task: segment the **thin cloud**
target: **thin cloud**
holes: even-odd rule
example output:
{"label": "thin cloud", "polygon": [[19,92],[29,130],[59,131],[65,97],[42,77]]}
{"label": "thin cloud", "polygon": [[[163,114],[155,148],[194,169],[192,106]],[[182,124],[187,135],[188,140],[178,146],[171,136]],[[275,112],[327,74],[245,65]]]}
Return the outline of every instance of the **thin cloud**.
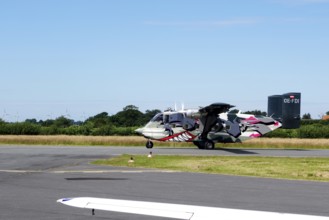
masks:
{"label": "thin cloud", "polygon": [[296,5],[301,4],[299,5],[306,4],[322,4],[329,3],[329,0],[272,0],[273,2],[285,4],[294,4]]}
{"label": "thin cloud", "polygon": [[306,3],[329,3],[329,0],[296,0],[293,2],[299,3],[297,2]]}
{"label": "thin cloud", "polygon": [[260,24],[295,24],[308,22],[311,21],[304,18],[298,17],[260,17],[258,18],[235,19],[226,20],[208,21],[190,21],[192,22],[184,21],[174,21],[170,22],[164,21],[147,21],[143,23],[146,25],[162,27],[173,27],[198,29],[201,28],[217,28],[246,26],[250,26]]}
{"label": "thin cloud", "polygon": [[205,21],[174,21],[170,22],[164,21],[148,21],[144,22],[144,24],[154,26],[175,27],[190,27],[194,28],[213,27],[226,27],[235,26],[252,25],[260,22],[259,19],[245,18],[247,19],[235,19],[225,20]]}

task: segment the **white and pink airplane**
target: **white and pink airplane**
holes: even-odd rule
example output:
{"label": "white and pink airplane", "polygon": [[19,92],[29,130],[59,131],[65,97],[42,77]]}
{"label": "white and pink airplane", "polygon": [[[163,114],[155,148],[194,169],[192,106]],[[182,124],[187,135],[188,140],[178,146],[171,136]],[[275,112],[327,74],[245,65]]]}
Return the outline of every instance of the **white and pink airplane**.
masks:
{"label": "white and pink airplane", "polygon": [[195,109],[169,110],[156,114],[144,127],[136,129],[136,132],[148,139],[146,145],[147,148],[152,148],[153,144],[152,140],[162,141],[185,142],[192,142],[200,149],[214,149],[216,143],[228,143],[241,142],[253,138],[261,137],[265,134],[281,127],[283,123],[271,117],[258,116],[229,111],[229,109],[235,106],[224,103],[215,103],[206,107]]}

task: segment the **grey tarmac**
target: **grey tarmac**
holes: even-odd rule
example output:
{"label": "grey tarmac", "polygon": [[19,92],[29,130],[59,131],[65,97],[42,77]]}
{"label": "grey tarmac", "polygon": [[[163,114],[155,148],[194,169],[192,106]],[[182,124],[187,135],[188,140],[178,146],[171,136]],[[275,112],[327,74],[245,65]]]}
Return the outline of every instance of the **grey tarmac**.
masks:
{"label": "grey tarmac", "polygon": [[[47,146],[0,146],[0,219],[89,219],[113,219],[118,220],[129,219],[133,220],[167,219],[119,213],[97,211],[95,216],[91,216],[91,211],[69,207],[56,203],[57,199],[65,197],[79,197],[84,196],[172,203],[267,211],[329,216],[329,197],[328,193],[329,183],[321,182],[280,180],[261,178],[174,172],[148,169],[138,169],[111,167],[90,165],[89,162],[100,158],[107,158],[123,154],[148,154],[150,150],[143,147],[91,147]],[[314,156],[329,157],[329,150],[264,150],[242,149],[203,151],[195,149],[152,148],[153,154],[222,155],[281,156],[301,157]]]}

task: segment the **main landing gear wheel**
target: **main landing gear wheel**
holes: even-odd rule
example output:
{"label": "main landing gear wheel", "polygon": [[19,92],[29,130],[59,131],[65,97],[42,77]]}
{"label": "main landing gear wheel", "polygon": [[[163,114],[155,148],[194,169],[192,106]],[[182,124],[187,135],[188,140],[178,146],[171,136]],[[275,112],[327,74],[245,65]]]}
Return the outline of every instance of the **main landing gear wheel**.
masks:
{"label": "main landing gear wheel", "polygon": [[215,145],[213,141],[209,140],[204,140],[206,141],[196,141],[192,142],[200,149],[203,149],[210,150],[214,149]]}
{"label": "main landing gear wheel", "polygon": [[214,149],[215,145],[214,142],[210,141],[206,141],[204,144],[204,149],[210,150]]}
{"label": "main landing gear wheel", "polygon": [[149,140],[148,140],[146,144],[146,148],[151,149],[149,148],[153,148],[153,142]]}

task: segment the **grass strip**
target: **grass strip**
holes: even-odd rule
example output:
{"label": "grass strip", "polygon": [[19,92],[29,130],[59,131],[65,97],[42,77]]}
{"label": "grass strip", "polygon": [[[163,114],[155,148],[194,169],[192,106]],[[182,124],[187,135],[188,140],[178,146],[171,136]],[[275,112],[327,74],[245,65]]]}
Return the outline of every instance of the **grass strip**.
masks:
{"label": "grass strip", "polygon": [[[243,157],[225,156],[182,156],[160,155],[156,155],[149,159],[146,155],[123,155],[121,156],[105,160],[99,160],[92,162],[92,164],[141,168],[152,168],[177,171],[216,174],[222,174],[260,177],[284,179],[320,181],[329,181],[329,158],[301,158],[279,157],[255,157],[247,156]],[[128,160],[132,157],[134,158],[134,163],[128,163]]]}
{"label": "grass strip", "polygon": [[[0,144],[4,144],[27,145],[59,145],[82,146],[145,146],[146,140],[144,137],[140,136],[79,136],[57,135],[0,135]],[[164,142],[160,142],[155,144],[158,147],[164,146],[169,147],[195,147],[192,143]]]}
{"label": "grass strip", "polygon": [[[0,144],[30,145],[62,145],[85,146],[141,146],[145,147],[146,139],[141,136],[79,136],[57,135],[0,135]],[[329,139],[300,139],[278,138],[257,138],[255,139],[249,140],[242,143],[235,143],[229,144],[217,143],[215,148],[248,148],[271,149],[329,149]],[[197,148],[192,142],[162,142],[154,141],[154,147],[174,147],[179,148],[184,147]]]}

